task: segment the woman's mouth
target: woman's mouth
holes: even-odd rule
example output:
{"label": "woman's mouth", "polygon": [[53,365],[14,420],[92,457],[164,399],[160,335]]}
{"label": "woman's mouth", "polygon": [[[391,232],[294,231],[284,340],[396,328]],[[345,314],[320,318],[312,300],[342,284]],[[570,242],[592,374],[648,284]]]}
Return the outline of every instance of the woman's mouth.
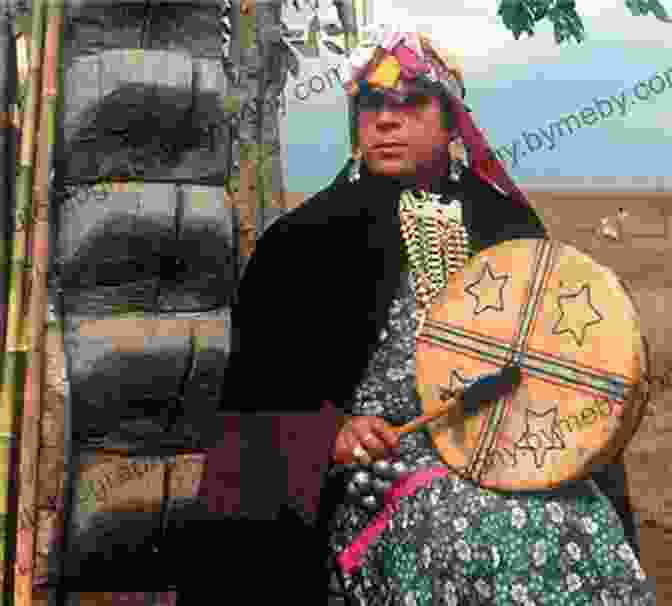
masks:
{"label": "woman's mouth", "polygon": [[374,148],[375,150],[388,149],[396,149],[405,147],[405,145],[400,143],[381,143],[383,144],[376,145]]}
{"label": "woman's mouth", "polygon": [[384,154],[398,154],[404,150],[406,146],[399,144],[385,144],[374,147],[374,151]]}

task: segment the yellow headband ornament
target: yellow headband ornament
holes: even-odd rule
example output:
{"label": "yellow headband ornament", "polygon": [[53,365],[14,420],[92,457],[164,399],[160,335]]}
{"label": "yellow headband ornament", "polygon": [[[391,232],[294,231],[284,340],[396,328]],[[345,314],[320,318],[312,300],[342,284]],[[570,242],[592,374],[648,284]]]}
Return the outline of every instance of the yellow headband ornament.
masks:
{"label": "yellow headband ornament", "polygon": [[372,74],[367,79],[370,86],[376,86],[384,88],[396,88],[400,78],[401,72],[401,67],[397,58],[389,54],[378,66]]}
{"label": "yellow headband ornament", "polygon": [[345,61],[341,70],[343,84],[347,94],[353,97],[360,92],[359,82],[366,81],[370,87],[394,89],[398,88],[401,82],[412,82],[419,79],[431,82],[440,82],[448,92],[460,98],[464,98],[463,74],[459,66],[445,54],[436,49],[425,35],[416,33],[393,31],[382,27],[379,32],[373,33],[371,41],[375,46],[359,46]]}

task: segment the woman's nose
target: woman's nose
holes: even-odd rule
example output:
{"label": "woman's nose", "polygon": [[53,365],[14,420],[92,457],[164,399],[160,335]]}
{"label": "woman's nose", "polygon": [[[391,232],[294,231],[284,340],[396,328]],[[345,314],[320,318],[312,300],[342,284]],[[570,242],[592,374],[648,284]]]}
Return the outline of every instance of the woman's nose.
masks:
{"label": "woman's nose", "polygon": [[398,109],[386,104],[376,113],[377,123],[380,124],[401,124],[403,121],[403,115]]}

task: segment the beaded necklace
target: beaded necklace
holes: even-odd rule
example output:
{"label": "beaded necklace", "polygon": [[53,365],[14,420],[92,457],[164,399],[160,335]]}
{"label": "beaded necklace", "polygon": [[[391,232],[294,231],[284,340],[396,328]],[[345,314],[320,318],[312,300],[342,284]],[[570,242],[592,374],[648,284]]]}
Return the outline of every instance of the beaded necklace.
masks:
{"label": "beaded necklace", "polygon": [[432,302],[447,285],[448,276],[461,269],[472,255],[467,232],[462,222],[462,208],[459,200],[454,200],[448,204],[441,203],[441,196],[427,192],[408,189],[401,193],[399,210],[402,236],[408,257],[409,264],[414,276],[416,301],[416,337],[420,334]]}

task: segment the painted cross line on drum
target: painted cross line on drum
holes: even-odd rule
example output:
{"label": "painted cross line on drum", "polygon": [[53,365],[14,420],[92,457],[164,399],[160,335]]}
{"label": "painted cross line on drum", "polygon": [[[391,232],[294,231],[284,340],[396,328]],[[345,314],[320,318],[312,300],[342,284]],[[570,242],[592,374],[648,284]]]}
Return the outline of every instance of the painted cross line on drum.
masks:
{"label": "painted cross line on drum", "polygon": [[[527,352],[516,361],[525,375],[559,386],[571,387],[588,395],[601,395],[610,399],[625,401],[627,389],[635,386],[627,377],[614,373],[607,375],[589,366],[569,362],[528,347]],[[504,366],[509,362],[513,349],[509,344],[495,340],[482,334],[470,332],[447,323],[432,321],[430,317],[426,322],[425,329],[418,339],[437,347],[452,351],[496,367]]]}
{"label": "painted cross line on drum", "polygon": [[[546,239],[541,239],[536,242],[531,271],[531,278],[529,283],[521,320],[518,325],[518,331],[514,338],[507,362],[520,366],[527,345],[528,339],[540,309],[540,302],[544,288],[547,284],[559,253],[559,247]],[[484,460],[496,446],[495,439],[505,417],[505,408],[510,408],[509,398],[505,398],[497,402],[488,415],[481,427],[481,436],[468,470],[471,476],[479,480],[486,470],[483,464]],[[503,287],[505,280],[499,293],[503,296]],[[502,301],[501,310],[504,306]]]}

